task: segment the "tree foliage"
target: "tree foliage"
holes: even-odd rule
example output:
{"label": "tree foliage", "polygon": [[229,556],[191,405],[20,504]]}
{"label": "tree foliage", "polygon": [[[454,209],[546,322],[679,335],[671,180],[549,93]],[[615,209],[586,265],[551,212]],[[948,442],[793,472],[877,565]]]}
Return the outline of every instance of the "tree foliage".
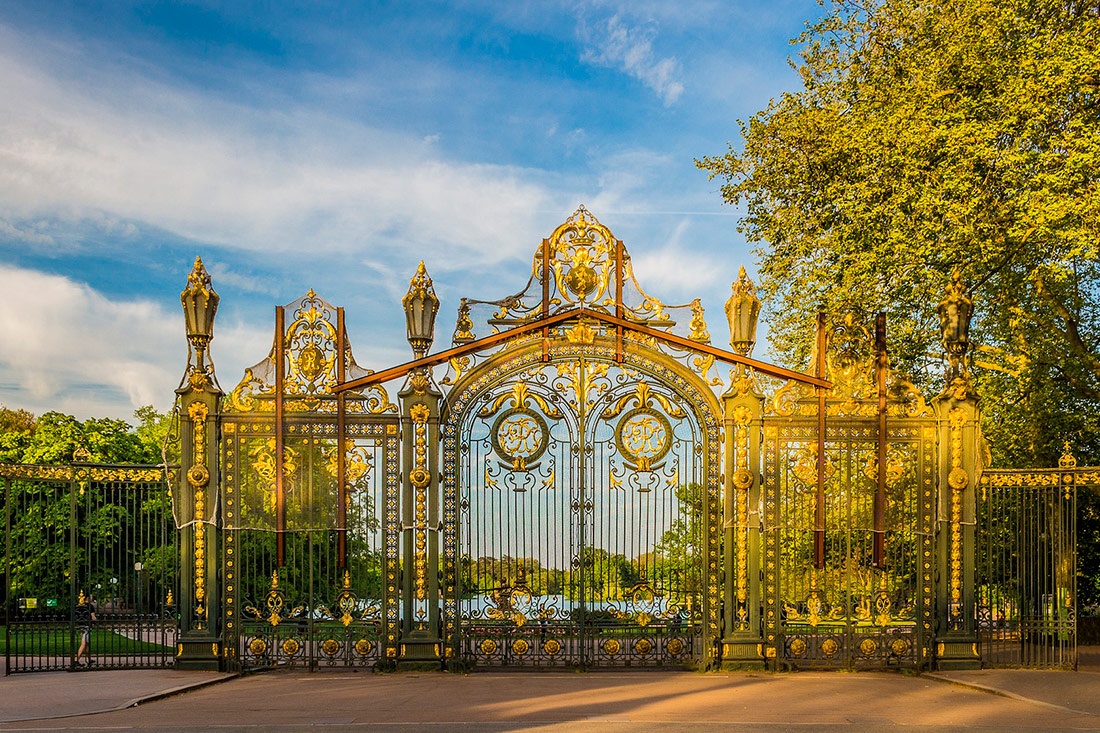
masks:
{"label": "tree foliage", "polygon": [[[745,206],[741,230],[760,243],[762,289],[770,298],[772,343],[781,358],[805,364],[816,310],[839,311],[855,300],[867,310],[887,311],[893,358],[919,377],[930,378],[928,355],[940,351],[934,310],[953,268],[959,268],[977,303],[972,339],[980,347],[974,358],[993,373],[984,380],[985,396],[1003,406],[1023,402],[1023,411],[1008,411],[1012,419],[1039,423],[1042,404],[1064,415],[1100,401],[1100,305],[1098,244],[1100,137],[1097,133],[1100,18],[1095,1],[884,0],[870,3],[840,2],[800,37],[802,89],[783,95],[741,126],[743,149],[700,159],[697,164],[725,182],[721,192],[728,202]],[[1002,442],[1011,461],[1056,458],[1063,437]],[[1081,419],[1064,424],[1092,455],[1100,457],[1097,421]],[[1025,440],[1033,431],[1012,431]]]}
{"label": "tree foliage", "polygon": [[[800,366],[807,363],[816,311],[838,312],[856,304],[888,313],[891,359],[927,388],[939,387],[939,338],[935,307],[956,267],[974,298],[976,311],[971,331],[973,373],[982,403],[983,427],[997,467],[1055,466],[1064,441],[1070,441],[1081,464],[1100,464],[1100,34],[1100,3],[1075,0],[838,0],[798,38],[801,88],[781,96],[740,126],[744,147],[698,160],[697,165],[723,181],[722,194],[729,203],[744,207],[739,229],[759,244],[761,284],[770,307],[771,344],[779,357]],[[1081,492],[1081,539],[1096,536],[1098,496]],[[1100,579],[1081,577],[1082,601],[1100,601]],[[1094,561],[1097,547],[1082,543],[1082,560]]]}

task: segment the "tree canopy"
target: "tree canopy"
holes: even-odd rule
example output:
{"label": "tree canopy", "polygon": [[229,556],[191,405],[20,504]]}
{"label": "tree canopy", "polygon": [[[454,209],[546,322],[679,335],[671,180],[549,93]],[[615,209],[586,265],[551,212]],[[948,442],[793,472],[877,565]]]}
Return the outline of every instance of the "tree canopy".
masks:
{"label": "tree canopy", "polygon": [[796,66],[803,88],[784,94],[740,126],[743,146],[697,160],[699,166],[724,182],[721,193],[729,203],[744,207],[739,229],[759,247],[761,284],[770,311],[771,341],[778,358],[805,365],[819,308],[835,314],[857,302],[865,311],[887,311],[891,359],[926,385],[938,383],[940,343],[935,310],[953,270],[958,268],[975,301],[973,370],[983,402],[985,425],[997,465],[1052,465],[1066,439],[1087,462],[1100,460],[1100,255],[1100,136],[1097,125],[1100,108],[1100,3],[1069,0],[882,0],[864,3],[841,0],[794,42],[802,47]]}

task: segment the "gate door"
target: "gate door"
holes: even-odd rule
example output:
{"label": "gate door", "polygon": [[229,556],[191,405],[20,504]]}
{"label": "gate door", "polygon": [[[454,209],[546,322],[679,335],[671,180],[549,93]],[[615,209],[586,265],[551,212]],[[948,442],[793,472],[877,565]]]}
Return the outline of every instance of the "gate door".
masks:
{"label": "gate door", "polygon": [[717,566],[717,543],[709,544],[708,522],[718,498],[705,491],[705,441],[696,416],[680,394],[639,365],[619,364],[601,354],[572,349],[549,364],[521,356],[512,360],[519,367],[493,370],[501,377],[479,380],[452,402],[458,438],[448,449],[457,448],[459,508],[457,609],[461,657],[477,665],[590,666],[688,664],[709,654],[703,640],[708,614],[719,614],[703,570],[709,556]]}
{"label": "gate door", "polygon": [[[765,638],[780,663],[792,667],[918,667],[930,659],[934,612],[934,579],[936,424],[932,412],[912,385],[892,374],[885,376],[889,398],[879,403],[869,333],[850,318],[831,334],[835,345],[828,358],[828,378],[835,383],[826,400],[827,427],[825,437],[824,484],[820,491],[817,482],[817,402],[813,391],[794,382],[776,392],[764,421],[764,468]],[[878,435],[874,419],[881,405],[886,413],[884,510],[876,521],[875,498],[878,482]],[[875,534],[882,533],[881,546],[875,547]]]}

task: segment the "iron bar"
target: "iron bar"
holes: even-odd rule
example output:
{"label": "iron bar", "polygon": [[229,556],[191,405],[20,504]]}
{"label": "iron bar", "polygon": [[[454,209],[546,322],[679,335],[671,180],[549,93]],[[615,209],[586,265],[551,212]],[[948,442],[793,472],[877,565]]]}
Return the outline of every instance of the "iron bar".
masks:
{"label": "iron bar", "polygon": [[[623,284],[624,264],[623,260],[624,246],[622,240],[616,240],[616,251],[615,249],[616,260],[615,264],[616,270],[616,294],[615,299],[616,305],[615,316],[621,320],[624,314],[623,293]],[[619,323],[616,327],[616,363],[622,363],[623,359],[623,326]]]}
{"label": "iron bar", "polygon": [[886,375],[887,365],[886,336],[886,313],[877,314],[875,325],[875,339],[876,357],[875,366],[878,397],[877,456],[877,472],[873,514],[873,564],[882,571],[886,568],[885,548],[886,496],[887,413]]}
{"label": "iron bar", "polygon": [[275,319],[276,341],[275,368],[275,423],[274,427],[276,452],[275,459],[276,525],[276,567],[284,567],[285,563],[286,537],[286,510],[284,478],[285,454],[284,414],[285,366],[286,339],[285,334],[285,310],[283,306],[277,306]]}
{"label": "iron bar", "polygon": [[[826,391],[821,385],[817,389],[816,489],[814,524],[814,566],[819,570],[825,568],[825,479]],[[824,381],[826,368],[826,353],[827,343],[826,316],[824,312],[819,312],[817,318],[815,375],[819,380]]]}
{"label": "iron bar", "polygon": [[[542,286],[541,319],[545,320],[549,314],[549,295],[550,289],[549,285],[550,269],[549,265],[550,249],[550,244],[549,239],[544,239],[541,246],[542,258]],[[543,327],[542,332],[542,362],[549,362],[549,325]]]}
{"label": "iron bar", "polygon": [[[347,559],[347,503],[348,499],[346,461],[346,394],[342,392],[337,394],[337,471],[338,493],[337,536],[337,569],[344,569]],[[344,307],[337,307],[337,383],[344,383],[346,376],[346,340]]]}

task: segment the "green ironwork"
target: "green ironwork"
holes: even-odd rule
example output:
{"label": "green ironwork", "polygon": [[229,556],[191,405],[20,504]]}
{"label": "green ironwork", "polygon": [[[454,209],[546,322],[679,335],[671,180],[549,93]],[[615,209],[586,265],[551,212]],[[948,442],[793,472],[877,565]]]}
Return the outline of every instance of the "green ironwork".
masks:
{"label": "green ironwork", "polygon": [[[74,463],[70,465],[0,464],[4,511],[4,545],[5,673],[101,668],[157,668],[173,666],[176,653],[179,553],[169,485],[179,471],[176,467]],[[89,644],[80,648],[86,630]]]}

